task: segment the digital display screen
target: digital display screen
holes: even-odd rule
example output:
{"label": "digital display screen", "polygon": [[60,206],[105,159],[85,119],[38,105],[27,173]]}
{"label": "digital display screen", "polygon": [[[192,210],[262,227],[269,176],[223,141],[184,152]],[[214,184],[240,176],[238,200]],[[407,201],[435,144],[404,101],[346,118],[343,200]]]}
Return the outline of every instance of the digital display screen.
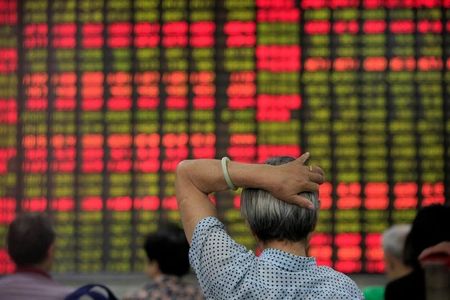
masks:
{"label": "digital display screen", "polygon": [[[6,253],[5,238],[8,225],[20,211],[45,211],[54,218],[57,234],[56,272],[140,272],[145,262],[142,245],[145,235],[156,230],[162,221],[179,221],[174,189],[175,169],[179,161],[190,158],[219,158],[227,156],[236,161],[259,162],[276,155],[298,156],[308,150],[312,155],[311,164],[321,166],[328,176],[320,191],[321,204],[320,219],[308,251],[319,263],[347,273],[379,273],[384,271],[380,236],[391,224],[411,222],[420,206],[446,202],[450,195],[450,9],[450,0],[189,0],[102,0],[0,0],[0,274],[13,272],[14,266]],[[219,215],[236,241],[255,250],[256,242],[240,215],[238,194],[229,192],[215,195]]]}

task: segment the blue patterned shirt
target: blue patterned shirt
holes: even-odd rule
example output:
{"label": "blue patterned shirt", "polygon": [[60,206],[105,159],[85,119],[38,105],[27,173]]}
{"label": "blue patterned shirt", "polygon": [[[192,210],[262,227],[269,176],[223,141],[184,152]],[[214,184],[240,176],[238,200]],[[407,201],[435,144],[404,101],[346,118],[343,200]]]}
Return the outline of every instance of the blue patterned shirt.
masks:
{"label": "blue patterned shirt", "polygon": [[347,276],[328,267],[318,266],[314,258],[293,255],[277,249],[267,249],[258,257],[241,245],[237,244],[226,232],[223,225],[217,218],[209,217],[203,219],[196,225],[189,254],[191,264],[196,274],[203,292],[208,299],[344,299],[363,299],[362,293],[354,282]]}

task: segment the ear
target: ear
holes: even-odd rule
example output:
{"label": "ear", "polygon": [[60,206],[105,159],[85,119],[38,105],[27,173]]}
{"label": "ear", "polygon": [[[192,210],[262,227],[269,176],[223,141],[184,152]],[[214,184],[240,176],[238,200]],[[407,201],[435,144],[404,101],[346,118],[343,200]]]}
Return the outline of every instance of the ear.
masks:
{"label": "ear", "polygon": [[55,253],[55,243],[52,243],[48,249],[47,252],[47,259],[53,260]]}
{"label": "ear", "polygon": [[160,275],[161,273],[158,262],[155,260],[148,260],[148,263],[146,268],[146,272],[149,277],[153,279]]}

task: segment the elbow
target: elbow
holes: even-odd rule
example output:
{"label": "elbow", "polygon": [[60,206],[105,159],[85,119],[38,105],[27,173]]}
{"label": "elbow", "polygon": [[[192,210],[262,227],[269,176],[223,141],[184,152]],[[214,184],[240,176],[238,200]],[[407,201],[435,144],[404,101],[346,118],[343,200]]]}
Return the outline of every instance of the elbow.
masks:
{"label": "elbow", "polygon": [[179,162],[176,168],[176,179],[186,177],[189,172],[190,166],[191,164],[189,160],[183,160]]}
{"label": "elbow", "polygon": [[193,161],[191,160],[184,160],[180,162],[179,162],[176,168],[175,173],[176,174],[175,181],[175,186],[178,187],[184,186],[189,182],[191,181],[190,176],[191,173],[192,175]]}

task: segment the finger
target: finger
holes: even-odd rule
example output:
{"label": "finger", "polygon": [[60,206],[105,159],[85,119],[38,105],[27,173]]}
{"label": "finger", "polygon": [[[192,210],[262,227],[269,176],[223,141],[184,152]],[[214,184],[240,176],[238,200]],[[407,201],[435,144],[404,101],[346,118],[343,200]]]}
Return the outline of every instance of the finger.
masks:
{"label": "finger", "polygon": [[313,182],[320,184],[322,184],[324,181],[324,176],[321,174],[310,172],[309,175],[309,179]]}
{"label": "finger", "polygon": [[304,183],[303,188],[303,192],[307,192],[305,191],[312,192],[317,192],[319,189],[319,184],[315,183],[310,181],[311,182],[308,182]]}
{"label": "finger", "polygon": [[324,178],[325,174],[325,173],[320,167],[316,166],[312,166],[312,172],[315,173],[321,174]]}
{"label": "finger", "polygon": [[315,209],[315,208],[312,202],[306,198],[299,195],[296,195],[292,197],[291,201],[296,205],[303,208],[311,209]]}
{"label": "finger", "polygon": [[305,153],[298,158],[299,161],[303,164],[305,164],[308,159],[309,159],[310,155],[310,154],[311,153],[307,152]]}

